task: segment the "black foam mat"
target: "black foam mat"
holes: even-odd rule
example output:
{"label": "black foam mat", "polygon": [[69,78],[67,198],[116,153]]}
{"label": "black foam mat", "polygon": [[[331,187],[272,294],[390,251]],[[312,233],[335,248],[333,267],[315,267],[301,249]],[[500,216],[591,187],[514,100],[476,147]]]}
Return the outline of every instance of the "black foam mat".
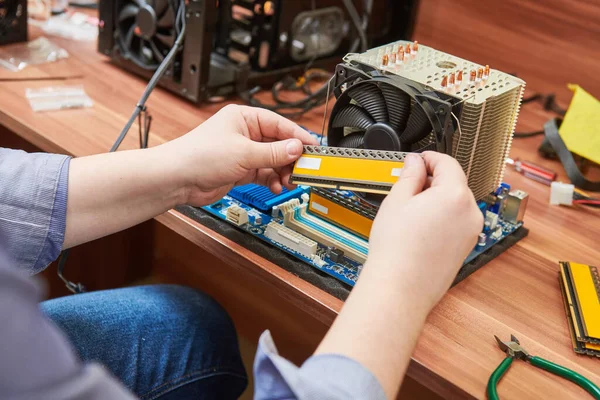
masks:
{"label": "black foam mat", "polygon": [[[266,243],[259,239],[208,213],[201,209],[190,206],[179,206],[175,209],[190,218],[270,261],[293,274],[307,281],[330,294],[342,300],[346,299],[350,291],[351,287],[327,274],[299,260],[280,249]],[[528,229],[522,227],[511,235],[461,268],[454,283],[460,282],[512,246],[528,234]]]}

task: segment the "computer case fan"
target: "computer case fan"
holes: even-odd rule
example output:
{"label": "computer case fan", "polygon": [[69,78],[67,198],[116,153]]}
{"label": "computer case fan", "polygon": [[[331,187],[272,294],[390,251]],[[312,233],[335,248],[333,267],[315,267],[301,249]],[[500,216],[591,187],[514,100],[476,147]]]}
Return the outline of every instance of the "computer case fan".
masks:
{"label": "computer case fan", "polygon": [[27,41],[27,0],[0,0],[0,45],[11,43]]}
{"label": "computer case fan", "polygon": [[[337,100],[330,115],[327,135],[329,146],[416,152],[431,150],[447,153],[457,159],[464,171],[476,199],[482,199],[497,188],[501,182],[515,127],[525,83],[516,77],[471,62],[422,45],[414,46],[412,42],[399,41],[358,54],[348,54],[337,67],[333,85]],[[398,56],[400,48],[409,51]]]}
{"label": "computer case fan", "polygon": [[[123,68],[146,78],[150,78],[172,46],[176,39],[175,22],[180,2],[176,0],[101,0],[99,4],[100,27],[99,32],[98,51],[111,57],[111,61]],[[213,33],[216,25],[216,6],[214,1],[194,0],[185,3],[186,32],[182,48],[161,80],[159,85],[194,102],[200,102],[208,96],[207,86],[212,48]]]}

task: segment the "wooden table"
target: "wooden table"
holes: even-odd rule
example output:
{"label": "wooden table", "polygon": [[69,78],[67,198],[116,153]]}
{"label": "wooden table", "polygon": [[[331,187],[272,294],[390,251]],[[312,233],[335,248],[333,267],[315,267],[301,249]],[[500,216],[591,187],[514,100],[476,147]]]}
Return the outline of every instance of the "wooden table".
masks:
{"label": "wooden table", "polygon": [[[559,259],[594,264],[600,263],[597,240],[600,236],[600,212],[591,209],[548,206],[549,189],[508,170],[505,181],[531,194],[525,221],[531,232],[528,237],[452,289],[430,315],[413,356],[408,375],[422,385],[446,398],[483,398],[488,377],[505,355],[495,345],[493,334],[507,339],[512,332],[530,352],[571,368],[600,384],[600,360],[575,355],[572,349],[557,279]],[[154,273],[164,280],[189,284],[200,288],[215,297],[231,314],[239,330],[248,338],[255,339],[263,329],[270,328],[282,353],[298,363],[310,354],[342,306],[341,301],[181,214],[171,211],[156,218],[151,241]],[[84,77],[59,81],[12,81],[17,76],[0,71],[0,125],[42,150],[81,156],[107,151],[130,114],[145,85],[144,81],[115,67],[95,51],[95,44],[52,39],[69,51],[72,57],[53,65],[25,70],[22,77],[52,77],[56,71],[79,74]],[[150,140],[151,145],[157,145],[184,134],[221,108],[223,104],[204,105],[200,109],[162,90],[156,90],[147,105],[154,118]],[[502,398],[531,398],[543,392],[542,398],[585,398],[585,392],[573,385],[518,361],[500,384],[499,392]],[[82,84],[95,103],[93,108],[43,113],[33,113],[24,96],[25,88],[67,84]],[[539,138],[514,141],[512,156],[534,161],[558,170],[559,164],[539,159],[536,152]],[[537,130],[549,116],[535,105],[523,107],[518,130]],[[298,122],[320,132],[323,109],[317,109]],[[137,148],[137,125],[123,143],[122,149]]]}

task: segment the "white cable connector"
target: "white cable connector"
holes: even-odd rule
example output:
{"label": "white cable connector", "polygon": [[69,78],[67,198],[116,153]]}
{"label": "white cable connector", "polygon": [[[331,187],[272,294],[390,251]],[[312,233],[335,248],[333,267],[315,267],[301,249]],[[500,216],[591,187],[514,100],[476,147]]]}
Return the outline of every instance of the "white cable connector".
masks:
{"label": "white cable connector", "polygon": [[551,182],[550,203],[552,205],[566,205],[571,206],[573,203],[574,185],[560,182]]}

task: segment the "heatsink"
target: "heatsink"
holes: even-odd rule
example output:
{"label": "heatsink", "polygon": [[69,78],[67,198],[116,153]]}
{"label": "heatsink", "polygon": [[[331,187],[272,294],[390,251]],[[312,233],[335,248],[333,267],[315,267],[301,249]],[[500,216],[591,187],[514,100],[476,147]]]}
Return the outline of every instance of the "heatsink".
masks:
{"label": "heatsink", "polygon": [[[373,80],[384,78],[417,88],[424,93],[429,92],[437,93],[440,98],[450,99],[452,106],[452,122],[456,127],[448,153],[458,160],[467,177],[469,186],[477,199],[482,199],[502,183],[505,167],[505,161],[508,156],[523,94],[525,82],[513,76],[437,50],[433,48],[404,41],[399,41],[358,54],[348,54],[344,59],[344,65],[361,70]],[[436,142],[433,133],[429,137],[424,139],[420,145],[425,145]],[[404,50],[401,57],[398,53],[400,49]]]}

